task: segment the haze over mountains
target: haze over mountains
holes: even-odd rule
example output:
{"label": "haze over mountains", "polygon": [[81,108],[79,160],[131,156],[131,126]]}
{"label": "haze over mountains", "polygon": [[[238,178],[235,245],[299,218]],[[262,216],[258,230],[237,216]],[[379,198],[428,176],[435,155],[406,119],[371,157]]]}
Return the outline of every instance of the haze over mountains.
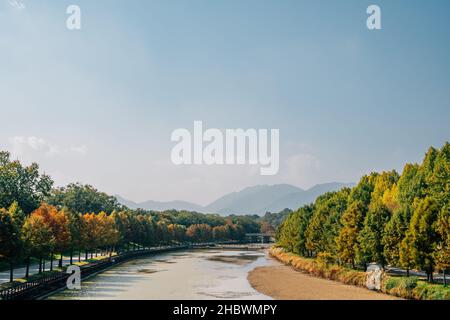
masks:
{"label": "haze over mountains", "polygon": [[312,202],[319,196],[330,191],[336,191],[345,187],[353,187],[354,183],[344,183],[332,182],[334,183],[320,184],[306,190],[288,184],[268,185],[260,185],[246,188],[240,191],[226,194],[205,207],[197,204],[184,201],[172,201],[168,202],[150,201],[139,203],[127,200],[119,196],[116,196],[117,200],[122,204],[132,209],[140,208],[147,210],[162,211],[172,209],[194,211],[204,213],[216,213],[225,215],[232,214],[254,214],[263,215],[267,212],[278,212],[286,208],[295,210],[304,205]]}

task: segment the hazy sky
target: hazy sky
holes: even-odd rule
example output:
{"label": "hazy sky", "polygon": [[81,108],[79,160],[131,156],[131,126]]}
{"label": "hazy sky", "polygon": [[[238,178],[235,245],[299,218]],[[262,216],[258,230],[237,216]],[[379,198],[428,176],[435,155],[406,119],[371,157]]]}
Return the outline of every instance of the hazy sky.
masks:
{"label": "hazy sky", "polygon": [[[350,182],[373,170],[402,169],[405,162],[420,161],[429,145],[439,147],[450,138],[450,1],[374,0],[321,1],[279,0],[188,0],[178,1],[58,0],[0,0],[0,149],[11,151],[15,157],[27,163],[34,160],[61,185],[76,181],[91,184],[104,191],[134,200],[186,200],[204,204],[225,193],[256,184],[288,183],[302,187],[333,181]],[[275,176],[259,176],[259,166],[174,166],[170,160],[172,130],[179,128],[192,129],[194,120],[202,120],[207,128],[280,128],[280,173]],[[66,27],[66,7],[71,4],[80,5],[82,12],[82,31],[69,31]],[[366,7],[377,3],[382,9],[382,31],[369,31],[366,26]]]}

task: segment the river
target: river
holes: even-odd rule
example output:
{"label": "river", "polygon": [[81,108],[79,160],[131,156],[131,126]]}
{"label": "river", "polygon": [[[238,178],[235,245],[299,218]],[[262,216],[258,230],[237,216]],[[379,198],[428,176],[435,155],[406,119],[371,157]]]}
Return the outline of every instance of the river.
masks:
{"label": "river", "polygon": [[197,300],[208,299],[272,299],[254,290],[250,285],[247,279],[248,273],[256,267],[269,266],[278,263],[267,257],[266,251],[235,251],[209,249],[205,250],[178,251],[153,255],[126,262],[88,279],[82,283],[82,289],[77,291],[67,290],[62,291],[48,298],[54,300],[140,300],[163,299],[193,299]]}

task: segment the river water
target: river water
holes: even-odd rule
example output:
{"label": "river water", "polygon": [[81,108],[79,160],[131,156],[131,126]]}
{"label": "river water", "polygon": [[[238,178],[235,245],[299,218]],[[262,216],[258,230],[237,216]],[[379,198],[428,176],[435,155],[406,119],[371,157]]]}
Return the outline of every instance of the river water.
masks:
{"label": "river water", "polygon": [[64,290],[54,295],[48,299],[65,300],[71,299],[76,300],[96,300],[100,299],[113,300],[188,299],[200,300],[207,299],[272,299],[253,289],[247,281],[247,274],[256,267],[277,264],[273,260],[267,257],[267,253],[263,251],[197,250],[179,251],[159,254],[137,259],[119,265],[83,282],[81,290],[77,291]]}

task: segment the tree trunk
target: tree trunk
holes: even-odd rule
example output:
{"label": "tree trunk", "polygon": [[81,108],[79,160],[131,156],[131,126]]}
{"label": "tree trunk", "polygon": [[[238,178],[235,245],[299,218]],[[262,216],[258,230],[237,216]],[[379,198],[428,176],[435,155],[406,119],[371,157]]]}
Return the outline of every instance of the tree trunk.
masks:
{"label": "tree trunk", "polygon": [[433,275],[433,271],[430,271],[430,282],[433,283],[434,282]]}
{"label": "tree trunk", "polygon": [[444,287],[447,287],[446,277],[446,273],[444,269],[443,272],[443,279]]}
{"label": "tree trunk", "polygon": [[50,262],[50,271],[53,271],[53,252],[51,253]]}
{"label": "tree trunk", "polygon": [[45,272],[45,259],[43,259],[42,266],[42,272]]}
{"label": "tree trunk", "polygon": [[91,251],[91,259],[93,259],[93,251]]}
{"label": "tree trunk", "polygon": [[43,273],[42,272],[42,255],[39,259],[39,274]]}
{"label": "tree trunk", "polygon": [[85,253],[85,260],[88,260],[88,250],[86,250]]}
{"label": "tree trunk", "polygon": [[14,266],[13,261],[10,261],[10,282],[12,283],[14,279]]}
{"label": "tree trunk", "polygon": [[81,250],[79,250],[78,253],[78,262],[81,262]]}
{"label": "tree trunk", "polygon": [[62,268],[63,264],[63,254],[62,252],[60,257],[59,264],[59,268]]}
{"label": "tree trunk", "polygon": [[70,265],[74,264],[73,263],[73,250],[71,250],[70,253]]}
{"label": "tree trunk", "polygon": [[406,273],[407,277],[411,276],[410,275],[410,270],[408,269],[407,268]]}
{"label": "tree trunk", "polygon": [[25,278],[28,278],[29,276],[30,259],[30,257],[27,257],[26,264],[26,271]]}

